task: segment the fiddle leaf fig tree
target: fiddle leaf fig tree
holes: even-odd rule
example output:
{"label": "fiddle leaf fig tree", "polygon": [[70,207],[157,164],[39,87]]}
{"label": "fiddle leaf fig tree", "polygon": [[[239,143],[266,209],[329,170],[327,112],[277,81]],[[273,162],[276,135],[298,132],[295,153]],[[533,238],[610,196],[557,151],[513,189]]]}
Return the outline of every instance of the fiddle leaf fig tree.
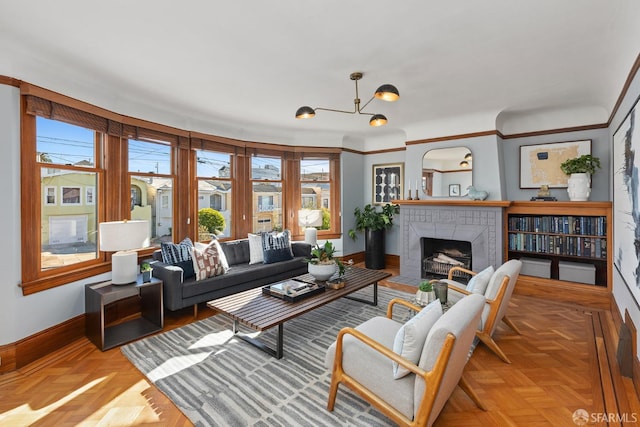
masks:
{"label": "fiddle leaf fig tree", "polygon": [[348,231],[348,235],[355,241],[357,237],[357,233],[369,229],[373,231],[390,229],[393,224],[393,216],[399,212],[399,206],[392,204],[386,204],[380,210],[368,203],[363,209],[356,207],[354,213],[356,219],[355,228]]}

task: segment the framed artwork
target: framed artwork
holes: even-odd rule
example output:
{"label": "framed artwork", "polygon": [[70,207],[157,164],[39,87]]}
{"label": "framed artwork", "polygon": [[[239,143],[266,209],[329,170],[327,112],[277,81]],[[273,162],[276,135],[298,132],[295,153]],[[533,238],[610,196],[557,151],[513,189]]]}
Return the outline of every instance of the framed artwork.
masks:
{"label": "framed artwork", "polygon": [[456,197],[460,196],[460,184],[450,184],[449,187],[449,196],[452,197]]}
{"label": "framed artwork", "polygon": [[552,143],[533,145],[525,145],[520,147],[520,188],[525,189],[539,189],[542,185],[546,185],[550,188],[568,188],[568,177],[560,170],[560,166],[565,160],[577,157],[586,154],[591,154],[591,140],[576,141]]}
{"label": "framed artwork", "polygon": [[640,159],[636,154],[640,148],[640,131],[636,122],[638,108],[636,103],[613,136],[613,205],[614,225],[614,264],[635,299],[637,305],[640,301],[640,239],[640,198],[639,177]]}
{"label": "framed artwork", "polygon": [[404,167],[404,163],[394,163],[392,164],[385,164],[373,165],[373,191],[372,200],[374,205],[384,204],[388,203],[392,200],[398,200],[403,198]]}

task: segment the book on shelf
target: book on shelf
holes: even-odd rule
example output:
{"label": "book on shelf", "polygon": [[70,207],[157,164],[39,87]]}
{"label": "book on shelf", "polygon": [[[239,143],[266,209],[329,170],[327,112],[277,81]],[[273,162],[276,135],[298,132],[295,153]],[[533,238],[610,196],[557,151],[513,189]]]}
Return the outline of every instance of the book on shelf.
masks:
{"label": "book on shelf", "polygon": [[606,217],[602,216],[550,216],[528,215],[510,215],[508,221],[508,227],[510,231],[535,232],[558,234],[563,234],[597,236],[605,236],[606,232]]}

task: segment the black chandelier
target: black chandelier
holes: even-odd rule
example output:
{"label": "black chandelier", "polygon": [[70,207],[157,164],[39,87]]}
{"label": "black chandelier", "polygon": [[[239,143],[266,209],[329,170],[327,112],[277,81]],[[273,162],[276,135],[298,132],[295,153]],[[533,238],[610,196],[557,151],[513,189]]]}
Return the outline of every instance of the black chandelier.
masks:
{"label": "black chandelier", "polygon": [[387,119],[384,115],[380,114],[367,113],[363,112],[364,108],[375,98],[391,102],[396,101],[400,96],[397,88],[390,84],[385,84],[379,87],[369,101],[367,101],[361,108],[358,90],[358,80],[362,79],[364,73],[358,72],[354,72],[350,74],[350,79],[355,82],[354,111],[350,111],[318,107],[314,109],[308,106],[301,106],[296,112],[295,117],[299,119],[314,117],[317,110],[328,111],[350,114],[363,114],[372,116],[368,123],[372,126],[381,126],[387,124]]}

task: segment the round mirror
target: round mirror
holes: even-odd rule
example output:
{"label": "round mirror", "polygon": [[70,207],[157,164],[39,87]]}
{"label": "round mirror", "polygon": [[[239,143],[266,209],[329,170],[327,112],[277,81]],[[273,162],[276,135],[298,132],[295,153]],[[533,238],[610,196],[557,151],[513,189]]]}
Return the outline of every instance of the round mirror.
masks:
{"label": "round mirror", "polygon": [[453,148],[434,149],[427,152],[423,155],[422,176],[422,189],[424,194],[431,197],[459,197],[467,194],[467,188],[472,185],[472,181],[473,157],[470,149],[466,147],[451,147]]}

